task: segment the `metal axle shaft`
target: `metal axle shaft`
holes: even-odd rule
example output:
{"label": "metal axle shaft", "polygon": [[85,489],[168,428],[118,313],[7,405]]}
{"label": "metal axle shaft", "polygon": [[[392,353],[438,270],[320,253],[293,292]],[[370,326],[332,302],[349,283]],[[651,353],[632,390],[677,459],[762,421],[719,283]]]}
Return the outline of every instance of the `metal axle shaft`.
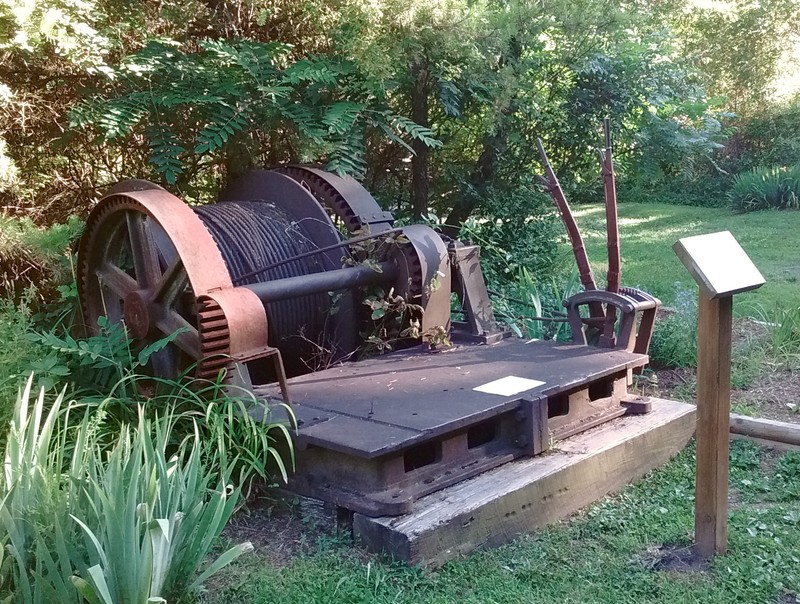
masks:
{"label": "metal axle shaft", "polygon": [[392,262],[383,262],[378,265],[378,269],[368,266],[355,266],[309,274],[242,286],[251,290],[265,303],[288,299],[330,291],[337,291],[363,285],[381,284],[393,281],[397,274],[397,266]]}

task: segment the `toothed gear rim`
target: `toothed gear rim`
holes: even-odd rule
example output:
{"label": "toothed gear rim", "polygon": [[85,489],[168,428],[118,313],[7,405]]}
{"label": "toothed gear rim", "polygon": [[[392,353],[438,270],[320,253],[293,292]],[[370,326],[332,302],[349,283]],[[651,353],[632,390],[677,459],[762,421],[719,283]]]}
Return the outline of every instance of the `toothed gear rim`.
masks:
{"label": "toothed gear rim", "polygon": [[351,234],[368,227],[371,232],[378,232],[392,228],[393,218],[391,213],[383,211],[367,190],[351,177],[346,178],[308,166],[291,165],[275,170],[290,177],[300,183],[340,220]]}

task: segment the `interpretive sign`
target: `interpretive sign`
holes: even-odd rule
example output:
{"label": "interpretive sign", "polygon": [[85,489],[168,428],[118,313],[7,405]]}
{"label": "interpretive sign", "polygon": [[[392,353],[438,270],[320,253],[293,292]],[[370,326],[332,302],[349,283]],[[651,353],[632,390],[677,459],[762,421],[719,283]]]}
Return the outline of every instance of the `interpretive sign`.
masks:
{"label": "interpretive sign", "polygon": [[674,244],[673,249],[703,291],[711,298],[728,296],[757,288],[765,283],[765,279],[730,232],[724,231],[715,233],[684,238]]}
{"label": "interpretive sign", "polygon": [[754,289],[765,283],[764,278],[729,231],[681,239],[672,247],[700,287],[698,313],[696,467],[695,524],[695,552],[700,558],[709,559],[715,554],[724,554],[727,550],[728,485],[729,465],[730,383],[732,314],[732,295]]}

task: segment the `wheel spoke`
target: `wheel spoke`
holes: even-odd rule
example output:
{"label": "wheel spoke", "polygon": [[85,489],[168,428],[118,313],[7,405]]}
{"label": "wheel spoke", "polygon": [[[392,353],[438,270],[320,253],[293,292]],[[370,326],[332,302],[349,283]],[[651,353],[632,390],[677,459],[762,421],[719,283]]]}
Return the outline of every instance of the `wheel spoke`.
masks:
{"label": "wheel spoke", "polygon": [[101,285],[108,288],[117,296],[122,300],[130,293],[137,290],[138,286],[137,282],[124,271],[117,266],[107,261],[103,266],[96,271],[96,275]]}
{"label": "wheel spoke", "polygon": [[178,377],[178,368],[176,356],[177,352],[173,347],[169,346],[151,355],[150,362],[154,375],[163,378],[174,379]]}
{"label": "wheel spoke", "polygon": [[188,354],[192,359],[199,360],[200,356],[199,334],[196,328],[175,311],[169,311],[156,323],[156,327],[164,334],[171,334],[184,327],[185,331],[177,335],[173,342],[176,346]]}
{"label": "wheel spoke", "polygon": [[145,215],[137,212],[128,212],[126,218],[137,281],[143,290],[154,286],[160,277],[160,270],[158,259],[157,250]]}
{"label": "wheel spoke", "polygon": [[166,307],[170,307],[181,292],[185,290],[189,282],[188,277],[184,269],[181,258],[176,258],[168,268],[157,284],[153,297],[153,301]]}

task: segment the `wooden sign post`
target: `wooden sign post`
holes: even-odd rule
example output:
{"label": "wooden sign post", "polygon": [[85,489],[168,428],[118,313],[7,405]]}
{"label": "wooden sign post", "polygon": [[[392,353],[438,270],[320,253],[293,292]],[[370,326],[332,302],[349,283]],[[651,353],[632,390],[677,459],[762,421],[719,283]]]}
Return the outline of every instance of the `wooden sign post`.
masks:
{"label": "wooden sign post", "polygon": [[672,248],[699,285],[697,372],[696,486],[695,503],[695,552],[698,557],[706,559],[727,552],[727,539],[731,357],[732,298],[734,294],[758,288],[766,281],[729,231],[680,239]]}

